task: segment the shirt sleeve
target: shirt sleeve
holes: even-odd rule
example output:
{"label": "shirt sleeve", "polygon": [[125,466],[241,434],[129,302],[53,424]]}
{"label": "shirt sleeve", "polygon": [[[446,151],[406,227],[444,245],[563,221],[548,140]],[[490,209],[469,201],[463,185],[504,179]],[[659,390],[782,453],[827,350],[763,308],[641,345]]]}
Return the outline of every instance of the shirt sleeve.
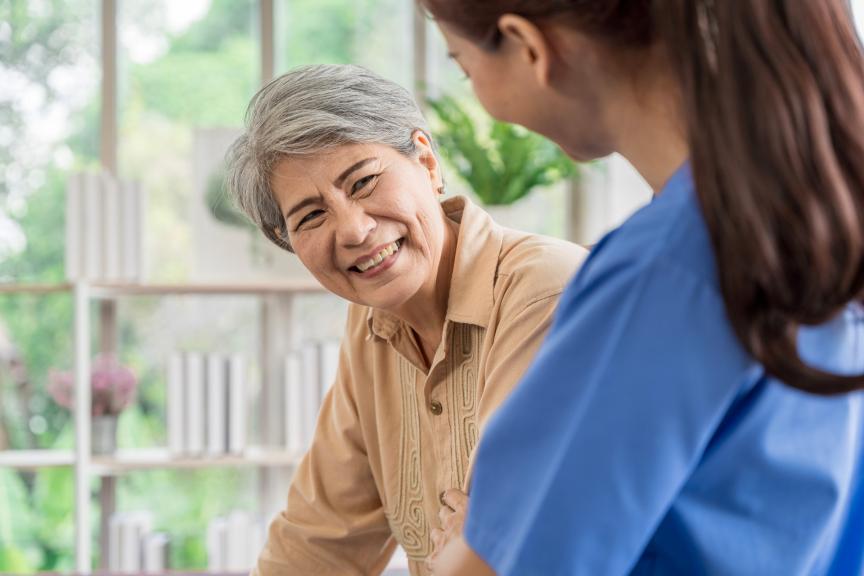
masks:
{"label": "shirt sleeve", "polygon": [[[672,265],[641,268],[623,265],[581,273],[564,295],[553,328],[522,382],[491,421],[478,448],[465,535],[470,546],[500,575],[624,574],[634,566],[662,517],[694,466],[721,417],[733,400],[749,363],[728,327],[720,295],[701,280]],[[719,351],[725,360],[720,366],[712,356]]]}
{"label": "shirt sleeve", "polygon": [[396,547],[369,464],[356,407],[345,342],[343,342],[336,382],[323,402],[311,448],[300,463],[289,490],[287,506],[273,521],[269,529],[268,540],[252,573],[262,576],[289,574],[330,575],[364,575],[381,573]]}

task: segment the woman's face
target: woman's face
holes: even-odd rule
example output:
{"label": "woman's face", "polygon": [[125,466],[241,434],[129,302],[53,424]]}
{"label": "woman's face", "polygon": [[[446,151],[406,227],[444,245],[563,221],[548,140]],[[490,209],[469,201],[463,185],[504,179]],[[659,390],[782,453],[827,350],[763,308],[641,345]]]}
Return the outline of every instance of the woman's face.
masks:
{"label": "woman's face", "polygon": [[285,158],[276,165],[271,180],[271,186],[285,220],[289,240],[297,256],[325,288],[342,297],[357,303],[383,309],[395,309],[409,301],[423,286],[434,282],[445,238],[445,218],[437,197],[441,181],[438,165],[427,137],[417,130],[412,138],[420,154],[410,159],[387,145],[369,144],[346,145],[308,158]]}
{"label": "woman's face", "polygon": [[[438,22],[451,56],[469,77],[476,96],[487,111],[497,119],[522,125],[551,139],[573,158],[582,162],[607,155],[613,151],[611,124],[612,104],[609,92],[608,62],[597,44],[577,32],[562,29],[542,32],[533,24],[518,17],[506,16],[504,38],[500,46],[494,51],[484,50],[461,35],[445,22]],[[563,46],[573,56],[565,61],[558,56]],[[553,47],[550,43],[550,33],[555,33],[559,46]]]}

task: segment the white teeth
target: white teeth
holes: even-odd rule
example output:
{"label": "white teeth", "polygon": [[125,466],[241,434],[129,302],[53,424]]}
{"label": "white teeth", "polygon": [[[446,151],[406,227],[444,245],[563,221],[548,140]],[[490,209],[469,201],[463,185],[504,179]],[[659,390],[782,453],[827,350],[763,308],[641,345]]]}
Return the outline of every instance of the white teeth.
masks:
{"label": "white teeth", "polygon": [[385,259],[396,252],[400,246],[400,241],[392,243],[383,249],[374,257],[362,263],[356,265],[360,272],[364,272],[371,268],[380,264]]}

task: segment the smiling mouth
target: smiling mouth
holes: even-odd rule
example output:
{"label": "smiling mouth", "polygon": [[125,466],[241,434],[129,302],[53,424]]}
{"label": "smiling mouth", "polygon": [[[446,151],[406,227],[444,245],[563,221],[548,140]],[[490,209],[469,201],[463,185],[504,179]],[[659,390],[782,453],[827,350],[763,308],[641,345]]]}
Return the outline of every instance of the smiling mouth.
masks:
{"label": "smiling mouth", "polygon": [[401,238],[383,248],[376,256],[350,267],[348,270],[362,274],[375,269],[379,266],[389,257],[399,251],[405,239]]}

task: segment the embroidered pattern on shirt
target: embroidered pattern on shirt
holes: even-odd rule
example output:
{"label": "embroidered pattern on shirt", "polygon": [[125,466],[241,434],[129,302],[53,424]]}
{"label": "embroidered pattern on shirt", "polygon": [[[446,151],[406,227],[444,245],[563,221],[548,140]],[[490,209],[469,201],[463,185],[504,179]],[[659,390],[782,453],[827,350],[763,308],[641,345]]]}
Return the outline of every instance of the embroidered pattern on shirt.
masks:
{"label": "embroidered pattern on shirt", "polygon": [[466,324],[454,324],[450,336],[446,384],[448,401],[450,405],[448,412],[450,428],[451,461],[453,465],[453,485],[464,491],[466,477],[469,461],[478,440],[478,427],[477,422],[479,353],[485,331],[482,327]]}
{"label": "embroidered pattern on shirt", "polygon": [[392,532],[409,558],[420,561],[425,559],[431,551],[430,531],[423,505],[423,488],[420,446],[420,419],[415,380],[417,369],[399,354],[398,359],[399,381],[401,389],[401,411],[402,423],[400,432],[399,459],[400,472],[399,481],[399,490],[394,509],[388,516]]}

